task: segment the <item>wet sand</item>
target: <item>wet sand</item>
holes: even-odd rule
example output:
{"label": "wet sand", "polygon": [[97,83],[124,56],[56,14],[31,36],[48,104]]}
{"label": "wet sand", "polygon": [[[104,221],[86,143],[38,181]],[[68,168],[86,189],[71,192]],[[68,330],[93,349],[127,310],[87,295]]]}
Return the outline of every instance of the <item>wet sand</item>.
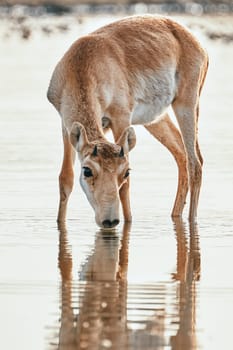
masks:
{"label": "wet sand", "polygon": [[[204,160],[204,174],[197,225],[189,227],[186,208],[183,221],[172,222],[170,215],[176,190],[177,174],[176,166],[170,154],[142,128],[137,127],[137,145],[131,156],[131,195],[133,222],[131,227],[121,224],[114,234],[103,234],[96,226],[93,213],[78,184],[79,164],[76,165],[76,185],[69,204],[67,226],[58,228],[56,222],[58,199],[58,187],[57,180],[62,158],[62,145],[59,116],[46,99],[46,92],[51,73],[57,61],[76,38],[112,20],[111,16],[84,17],[81,22],[72,17],[64,18],[69,30],[60,30],[57,24],[64,23],[64,19],[43,18],[38,22],[28,19],[32,33],[25,41],[17,30],[9,31],[8,24],[3,21],[0,25],[0,74],[1,78],[0,93],[1,98],[0,109],[0,290],[0,348],[5,350],[20,349],[28,350],[55,349],[100,349],[133,350],[168,349],[185,350],[194,349],[215,350],[232,348],[231,330],[233,321],[233,279],[231,269],[233,265],[233,228],[232,221],[233,173],[232,80],[233,43],[222,38],[211,40],[207,30],[216,30],[219,22],[224,33],[231,32],[232,17],[201,18],[177,17],[180,21],[188,24],[208,50],[210,57],[210,66],[201,101],[199,128],[199,138]],[[37,29],[45,25],[54,27],[53,35]]]}

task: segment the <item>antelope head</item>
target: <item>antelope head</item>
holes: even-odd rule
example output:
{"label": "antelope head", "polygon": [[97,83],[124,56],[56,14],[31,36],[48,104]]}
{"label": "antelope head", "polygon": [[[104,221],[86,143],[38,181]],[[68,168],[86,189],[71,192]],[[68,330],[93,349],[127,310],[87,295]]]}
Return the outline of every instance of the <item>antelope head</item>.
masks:
{"label": "antelope head", "polygon": [[84,126],[76,121],[71,128],[70,139],[71,143],[78,153],[81,164],[81,168],[80,183],[82,188],[95,212],[95,219],[97,224],[102,228],[112,228],[119,224],[119,204],[120,200],[119,195],[119,191],[123,185],[123,184],[127,182],[129,174],[129,167],[128,154],[131,149],[135,146],[136,140],[134,129],[131,127],[125,129],[115,145],[107,141],[99,141],[89,142]]}

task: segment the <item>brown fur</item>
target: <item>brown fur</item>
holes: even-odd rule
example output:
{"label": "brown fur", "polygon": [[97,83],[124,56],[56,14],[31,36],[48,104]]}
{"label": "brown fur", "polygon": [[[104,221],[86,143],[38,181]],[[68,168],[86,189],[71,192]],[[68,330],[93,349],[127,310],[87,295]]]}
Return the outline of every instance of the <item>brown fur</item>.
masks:
{"label": "brown fur", "polygon": [[[58,220],[64,220],[67,201],[73,185],[72,172],[66,170],[72,168],[72,160],[74,156],[66,158],[66,153],[71,154],[70,134],[74,123],[80,123],[85,129],[85,143],[96,143],[99,149],[98,160],[101,165],[101,158],[107,158],[115,164],[115,153],[114,146],[109,144],[104,135],[105,131],[102,127],[102,117],[107,117],[115,139],[117,143],[126,128],[135,123],[144,125],[173,155],[177,163],[179,171],[179,179],[176,199],[172,214],[174,216],[181,216],[188,191],[188,182],[191,194],[189,218],[193,220],[196,216],[198,200],[201,183],[201,167],[203,162],[197,138],[197,126],[200,92],[204,82],[208,65],[208,56],[190,32],[179,24],[170,19],[156,16],[137,16],[127,18],[108,25],[92,33],[77,40],[66,53],[56,67],[52,77],[48,91],[48,98],[62,116],[65,155],[60,177],[62,181],[60,185],[61,199]],[[131,220],[128,193],[129,185],[128,181],[115,189],[115,197],[119,194],[122,203],[125,220]],[[168,105],[172,105],[180,127],[180,132],[175,126],[164,111]],[[128,142],[126,134],[124,142],[127,152],[132,148]],[[79,145],[79,153],[80,159],[84,159]],[[104,185],[112,187],[108,182],[115,181],[111,178]],[[76,147],[74,133],[72,144]],[[126,153],[125,162],[128,162]]]}

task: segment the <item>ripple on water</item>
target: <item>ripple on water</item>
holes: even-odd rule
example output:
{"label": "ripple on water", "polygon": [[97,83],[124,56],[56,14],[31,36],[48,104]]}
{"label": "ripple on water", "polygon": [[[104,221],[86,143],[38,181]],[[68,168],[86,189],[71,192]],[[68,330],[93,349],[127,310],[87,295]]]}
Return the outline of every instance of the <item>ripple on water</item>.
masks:
{"label": "ripple on water", "polygon": [[164,280],[153,282],[142,281],[135,284],[128,279],[128,269],[129,255],[134,247],[129,245],[130,225],[124,225],[122,235],[117,232],[109,234],[97,232],[94,245],[89,255],[76,271],[76,279],[73,275],[72,256],[71,247],[68,241],[68,233],[65,226],[60,228],[59,267],[61,276],[60,297],[60,313],[57,317],[59,338],[50,339],[50,344],[55,343],[59,346],[66,346],[71,345],[93,350],[109,348],[118,350],[131,349],[149,350],[154,349],[164,349],[171,344],[183,344],[189,349],[196,340],[198,332],[195,324],[196,312],[198,301],[198,285],[200,266],[200,259],[196,226],[192,227],[193,233],[193,238],[189,240],[186,233],[186,228],[180,220],[175,226],[177,241],[177,267],[175,273],[165,275]]}

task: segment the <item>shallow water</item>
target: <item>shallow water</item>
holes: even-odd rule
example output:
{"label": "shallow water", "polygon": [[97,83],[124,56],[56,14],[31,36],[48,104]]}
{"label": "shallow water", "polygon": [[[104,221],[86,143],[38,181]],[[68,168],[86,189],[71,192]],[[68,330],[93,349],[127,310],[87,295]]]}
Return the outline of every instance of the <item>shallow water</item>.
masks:
{"label": "shallow water", "polygon": [[[132,177],[131,194],[133,222],[131,227],[122,225],[115,232],[103,233],[96,226],[93,213],[77,183],[69,204],[67,225],[62,227],[56,226],[56,215],[58,200],[57,178],[62,157],[62,149],[60,125],[56,111],[47,103],[45,95],[52,69],[65,50],[76,37],[110,20],[99,16],[95,20],[87,19],[80,25],[72,24],[71,30],[66,33],[47,36],[35,31],[29,41],[23,41],[15,34],[8,38],[2,36],[0,43],[0,97],[0,185],[1,189],[0,212],[0,349],[20,349],[92,349],[144,349],[177,349],[181,350],[198,349],[232,349],[233,297],[233,219],[232,201],[233,193],[233,145],[231,116],[233,108],[232,91],[233,72],[231,68],[233,57],[233,44],[209,41],[198,27],[194,29],[209,52],[211,63],[201,102],[201,113],[199,127],[199,139],[205,161],[203,182],[197,224],[189,227],[186,208],[183,221],[172,222],[170,215],[176,190],[177,172],[173,159],[163,147],[141,128],[137,128],[137,145],[131,156]],[[5,24],[1,22],[0,31],[4,34]]]}

